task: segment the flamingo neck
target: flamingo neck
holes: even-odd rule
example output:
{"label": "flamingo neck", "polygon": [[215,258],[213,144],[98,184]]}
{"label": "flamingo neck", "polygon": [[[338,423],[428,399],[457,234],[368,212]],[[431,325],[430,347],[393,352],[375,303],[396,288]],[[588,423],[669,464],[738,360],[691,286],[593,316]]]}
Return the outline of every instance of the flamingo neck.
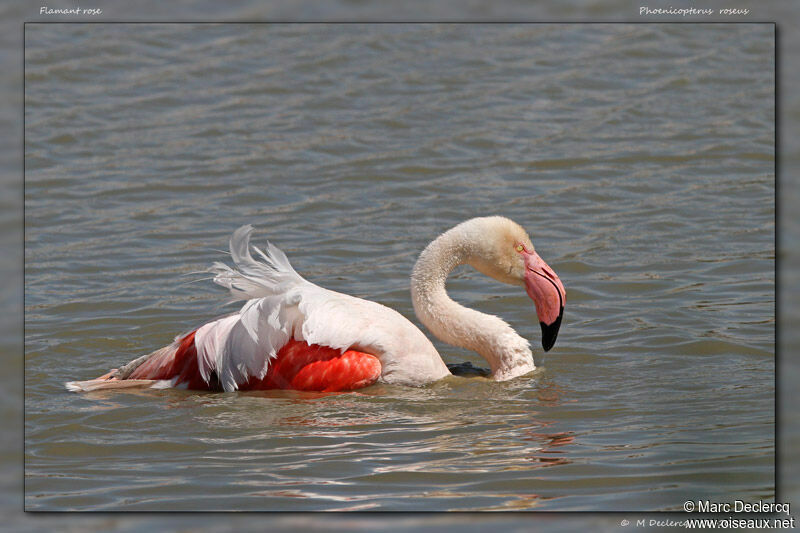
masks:
{"label": "flamingo neck", "polygon": [[448,276],[458,265],[467,264],[474,266],[482,256],[481,242],[486,238],[457,227],[445,233],[429,244],[420,256],[413,270],[411,282],[412,299],[416,315],[425,326],[438,338],[447,343],[477,352],[490,364],[493,378],[497,380],[507,380],[528,373],[535,368],[528,341],[520,336],[503,319],[467,308],[452,300],[446,293],[445,283]]}

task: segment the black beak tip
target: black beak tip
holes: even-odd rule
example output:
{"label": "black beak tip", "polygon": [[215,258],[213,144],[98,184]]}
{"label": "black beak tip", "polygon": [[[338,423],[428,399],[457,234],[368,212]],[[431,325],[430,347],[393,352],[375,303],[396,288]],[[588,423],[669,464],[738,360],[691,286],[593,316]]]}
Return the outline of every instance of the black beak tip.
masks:
{"label": "black beak tip", "polygon": [[545,352],[549,351],[555,344],[563,316],[563,307],[562,307],[558,317],[551,325],[547,325],[542,322],[540,324],[542,331],[542,345]]}

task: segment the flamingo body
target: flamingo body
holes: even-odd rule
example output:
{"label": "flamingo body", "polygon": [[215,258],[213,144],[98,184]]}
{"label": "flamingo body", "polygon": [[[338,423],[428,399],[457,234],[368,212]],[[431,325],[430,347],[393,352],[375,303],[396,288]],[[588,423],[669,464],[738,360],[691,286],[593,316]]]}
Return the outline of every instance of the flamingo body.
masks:
{"label": "flamingo body", "polygon": [[[246,300],[240,311],[211,321],[185,335],[178,336],[172,344],[137,359],[94,380],[66,383],[69,390],[82,391],[138,386],[169,387],[223,391],[277,389],[332,391],[354,390],[380,381],[405,385],[424,385],[451,374],[430,340],[402,314],[377,303],[324,289],[299,276],[281,250],[268,243],[265,252],[250,246],[251,226],[244,226],[233,233],[229,243],[234,266],[214,263],[215,282],[229,289],[234,300]],[[458,264],[468,264],[502,282],[524,286],[536,305],[543,332],[543,348],[549,351],[560,326],[566,294],[559,279],[534,251],[530,239],[521,227],[504,217],[484,217],[467,221],[442,234],[423,251],[412,273],[411,289],[415,312],[423,323],[440,339],[479,352],[490,364],[493,379],[508,380],[534,370],[532,354],[527,340],[518,335],[502,319],[465,308],[446,297],[445,284],[446,277]]]}

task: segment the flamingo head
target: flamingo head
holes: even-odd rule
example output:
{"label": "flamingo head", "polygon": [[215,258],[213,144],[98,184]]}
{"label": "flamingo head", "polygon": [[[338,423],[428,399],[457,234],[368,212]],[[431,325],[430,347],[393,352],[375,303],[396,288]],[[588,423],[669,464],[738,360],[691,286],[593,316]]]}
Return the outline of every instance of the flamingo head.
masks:
{"label": "flamingo head", "polygon": [[536,252],[529,236],[522,227],[510,220],[502,217],[488,217],[481,220],[480,248],[470,263],[479,271],[504,283],[524,286],[529,297],[533,300],[542,331],[542,346],[545,351],[549,351],[554,345],[561,324],[566,297],[565,289],[560,279]]}

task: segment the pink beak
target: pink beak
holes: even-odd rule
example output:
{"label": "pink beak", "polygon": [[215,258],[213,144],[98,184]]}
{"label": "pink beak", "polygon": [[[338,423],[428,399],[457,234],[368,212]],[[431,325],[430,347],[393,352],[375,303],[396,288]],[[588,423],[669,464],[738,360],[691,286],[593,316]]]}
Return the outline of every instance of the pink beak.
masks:
{"label": "pink beak", "polygon": [[545,351],[549,351],[555,343],[561,323],[566,296],[565,289],[559,278],[537,253],[524,250],[522,253],[526,264],[525,283],[527,294],[534,302],[542,331],[542,346]]}

